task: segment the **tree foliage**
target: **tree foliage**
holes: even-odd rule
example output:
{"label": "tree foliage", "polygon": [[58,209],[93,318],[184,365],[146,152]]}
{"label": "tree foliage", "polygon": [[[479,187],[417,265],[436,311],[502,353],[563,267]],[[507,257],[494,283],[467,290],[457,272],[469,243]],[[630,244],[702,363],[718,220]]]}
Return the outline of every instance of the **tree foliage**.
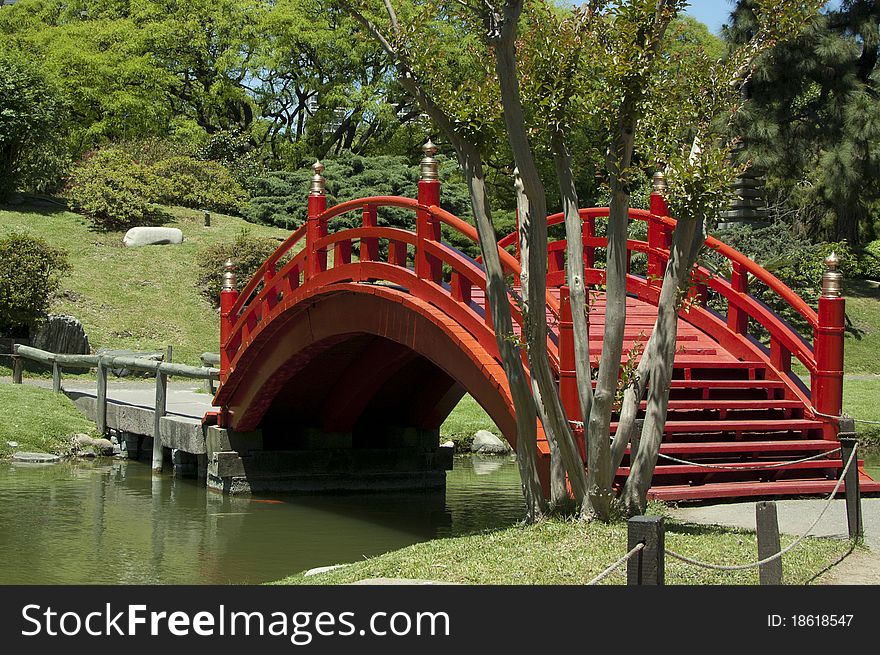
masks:
{"label": "tree foliage", "polygon": [[[766,172],[770,189],[800,211],[802,224],[813,238],[847,239],[853,245],[875,238],[880,207],[880,70],[880,4],[874,0],[846,0],[812,19],[798,37],[778,45],[762,59],[747,88],[750,101],[733,129],[744,137],[744,157],[753,161],[759,171]],[[751,0],[741,0],[733,13],[733,24],[724,32],[730,44],[740,43],[754,31],[755,3]]]}
{"label": "tree foliage", "polygon": [[59,148],[58,139],[65,117],[65,105],[57,89],[45,77],[36,66],[15,53],[0,50],[0,202],[4,201],[10,192],[18,186],[28,186],[31,180],[38,178],[38,156],[51,160],[57,157],[63,157],[63,149]]}
{"label": "tree foliage", "polygon": [[8,233],[0,239],[0,334],[12,337],[29,337],[31,331],[47,313],[51,302],[60,285],[60,280],[69,270],[66,253],[51,246],[43,240],[21,231]]}

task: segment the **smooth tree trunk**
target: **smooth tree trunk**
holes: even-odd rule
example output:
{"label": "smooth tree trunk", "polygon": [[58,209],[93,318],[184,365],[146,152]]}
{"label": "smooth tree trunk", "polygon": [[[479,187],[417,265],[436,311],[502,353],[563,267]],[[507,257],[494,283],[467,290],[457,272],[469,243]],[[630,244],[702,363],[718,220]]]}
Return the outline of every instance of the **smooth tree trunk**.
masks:
{"label": "smooth tree trunk", "polygon": [[[439,107],[420,85],[413,70],[376,25],[345,0],[340,3],[379,43],[394,64],[401,84],[431,118],[454,148],[468,185],[486,277],[486,292],[503,368],[506,374],[516,417],[517,435],[516,442],[517,460],[529,523],[539,520],[547,513],[547,504],[544,498],[537,467],[537,411],[519,349],[512,338],[514,334],[509,295],[491,216],[491,210],[480,155],[475,145],[456,131],[454,121]],[[386,2],[394,26],[396,18]]]}
{"label": "smooth tree trunk", "polygon": [[543,186],[528,139],[517,74],[515,47],[518,22],[522,7],[522,0],[509,0],[505,5],[503,18],[499,21],[500,33],[495,44],[496,72],[498,76],[505,124],[511,150],[522,180],[523,193],[528,200],[528,214],[520,217],[521,227],[529,242],[528,259],[521,264],[528,267],[530,284],[524,301],[529,311],[524,319],[524,334],[528,350],[529,368],[541,408],[542,423],[548,440],[555,440],[558,454],[566,470],[571,491],[577,503],[582,504],[586,498],[587,483],[583,465],[559,395],[557,383],[550,365],[547,347],[548,331],[546,316],[546,280],[548,239],[546,217],[546,199]]}
{"label": "smooth tree trunk", "polygon": [[690,272],[703,244],[702,221],[680,220],[676,225],[668,263],[665,271],[658,304],[658,316],[643,359],[647,362],[648,392],[645,417],[639,441],[638,451],[631,456],[630,472],[622,493],[622,502],[626,513],[631,516],[643,514],[646,508],[648,491],[652,480],[663,436],[669,400],[669,388],[674,366],[680,300],[689,288]]}
{"label": "smooth tree trunk", "polygon": [[[550,468],[550,481],[551,501],[557,507],[568,500],[568,490],[566,469],[560,452],[558,443],[551,430],[544,433],[547,439],[551,457]],[[528,199],[525,195],[522,180],[517,169],[514,170],[516,200],[519,231],[518,235],[520,259],[527,263],[530,259],[531,241],[529,237],[531,218]],[[527,299],[531,290],[530,273],[530,267],[522,266],[520,276],[520,287],[523,300],[523,315],[524,321],[530,320],[531,314]],[[543,410],[544,404],[540,387],[532,377],[532,391],[538,415],[543,425],[547,424],[549,420]]]}
{"label": "smooth tree trunk", "polygon": [[566,147],[562,133],[556,132],[552,140],[555,168],[560,189],[567,245],[566,278],[570,292],[578,397],[582,417],[589,417],[593,399],[591,370],[588,309],[584,275],[583,223],[580,217],[578,196],[575,186],[570,154]]}

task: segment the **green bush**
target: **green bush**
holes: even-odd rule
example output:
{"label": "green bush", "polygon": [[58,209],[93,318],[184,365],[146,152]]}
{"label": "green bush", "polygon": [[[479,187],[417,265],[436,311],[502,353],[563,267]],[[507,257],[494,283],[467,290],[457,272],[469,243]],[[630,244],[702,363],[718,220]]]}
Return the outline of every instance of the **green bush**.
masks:
{"label": "green bush", "polygon": [[862,270],[864,278],[879,281],[880,281],[880,239],[871,242],[866,245],[862,254]]}
{"label": "green bush", "polygon": [[[8,195],[17,188],[39,189],[44,186],[50,186],[57,178],[57,169],[39,165],[42,157],[48,157],[55,162],[63,161],[64,143],[60,136],[66,117],[64,101],[58,90],[49,83],[39,68],[21,56],[8,52],[0,52],[0,202],[5,201]],[[40,178],[44,173],[51,178],[48,182]]]}
{"label": "green bush", "polygon": [[234,261],[238,290],[241,291],[258,269],[280,244],[276,239],[254,236],[246,229],[242,229],[233,240],[215,244],[205,249],[199,259],[199,274],[198,283],[201,293],[216,306],[218,307],[225,261],[230,258]]}
{"label": "green bush", "polygon": [[59,288],[61,277],[69,271],[66,252],[52,247],[46,242],[25,232],[10,232],[0,239],[0,333],[12,337],[27,337],[32,329],[42,320],[48,310],[53,296]]}
{"label": "green bush", "polygon": [[[357,198],[386,195],[416,198],[420,168],[403,157],[392,156],[362,157],[349,153],[344,154],[324,162],[328,206]],[[282,171],[269,173],[262,177],[253,179],[250,184],[251,198],[243,216],[251,222],[268,224],[293,229],[305,222],[309,184],[313,172],[309,166],[292,172]],[[441,207],[466,220],[471,216],[469,195],[465,183],[450,180],[445,169],[441,174],[442,181]],[[407,210],[392,208],[379,209],[378,223],[382,225],[413,229],[415,224],[415,214]],[[331,230],[353,227],[361,222],[360,216],[355,212],[332,221]]]}
{"label": "green bush", "polygon": [[156,200],[156,178],[149,167],[136,161],[124,151],[112,147],[90,153],[74,167],[68,181],[67,194],[77,210],[89,217],[97,228],[105,230],[116,230],[155,222],[158,214],[153,204]]}
{"label": "green bush", "polygon": [[160,203],[214,211],[230,214],[240,214],[247,197],[245,191],[231,176],[228,170],[221,163],[210,161],[202,161],[188,156],[175,156],[157,162],[150,168],[158,183],[157,196]]}

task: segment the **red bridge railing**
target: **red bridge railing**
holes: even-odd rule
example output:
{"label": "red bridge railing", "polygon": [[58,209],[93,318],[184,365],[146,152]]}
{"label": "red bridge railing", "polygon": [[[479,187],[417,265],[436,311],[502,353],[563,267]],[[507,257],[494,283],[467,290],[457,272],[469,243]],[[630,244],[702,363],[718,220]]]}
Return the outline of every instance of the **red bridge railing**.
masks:
{"label": "red bridge railing", "polygon": [[[433,144],[428,144],[422,164],[417,199],[381,196],[348,201],[327,209],[322,165],[316,163],[308,201],[307,221],[283,242],[238,295],[232,274],[228,272],[221,295],[221,384],[241,353],[273,317],[318,289],[351,282],[365,282],[396,285],[442,309],[478,339],[486,351],[498,356],[487,300],[485,273],[480,263],[441,241],[442,224],[478,243],[476,228],[439,207],[440,190]],[[840,296],[839,276],[826,285],[816,311],[775,276],[727,245],[709,236],[704,244],[728,263],[729,275],[698,265],[693,275],[692,302],[681,310],[687,320],[717,340],[723,348],[744,358],[758,358],[785,380],[807,408],[830,423],[842,410],[842,384],[844,301]],[[631,209],[630,221],[647,223],[647,240],[628,239],[627,292],[656,305],[676,221],[669,217],[661,189],[657,187],[651,197],[651,211]],[[560,373],[564,396],[572,394],[574,368],[570,316],[565,285],[566,241],[562,239],[549,243],[547,307],[560,332],[547,340],[553,366]],[[604,285],[604,270],[597,265],[596,250],[607,247],[607,239],[597,234],[597,222],[608,219],[609,208],[582,209],[585,280],[591,286]],[[813,347],[790,324],[749,293],[749,277],[759,280],[800,315],[813,333]],[[416,231],[378,226],[378,210],[384,206],[405,209],[416,213]],[[497,242],[505,274],[516,280],[520,272],[516,232]],[[360,227],[329,232],[333,219],[353,212],[361,213]],[[792,355],[804,366],[811,376],[810,393],[791,370]],[[522,327],[521,300],[513,288],[507,294],[514,321]],[[644,276],[631,273],[632,253],[641,253],[647,259]],[[760,345],[758,325],[769,335],[769,347]],[[548,217],[548,227],[563,223],[562,213]],[[358,246],[358,258],[353,257],[355,242]],[[707,304],[711,289],[712,307]]]}

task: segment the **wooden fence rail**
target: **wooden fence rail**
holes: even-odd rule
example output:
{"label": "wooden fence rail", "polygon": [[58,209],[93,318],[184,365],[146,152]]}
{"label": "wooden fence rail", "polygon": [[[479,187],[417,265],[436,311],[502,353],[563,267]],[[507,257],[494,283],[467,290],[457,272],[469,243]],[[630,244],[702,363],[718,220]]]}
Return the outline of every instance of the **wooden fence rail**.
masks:
{"label": "wooden fence rail", "polygon": [[53,391],[62,392],[62,369],[97,368],[96,421],[98,431],[103,434],[107,432],[107,372],[113,369],[126,369],[154,374],[156,378],[152,469],[161,473],[163,460],[160,426],[162,417],[166,415],[167,389],[167,377],[172,376],[205,380],[207,390],[213,394],[213,382],[219,379],[219,369],[206,365],[219,361],[219,354],[205,353],[200,357],[205,366],[198,367],[170,362],[173,349],[169,346],[166,353],[158,353],[158,358],[152,359],[131,354],[118,354],[114,353],[90,355],[53,353],[17,343],[13,348],[13,383],[22,384],[23,360],[31,360],[53,368]]}

